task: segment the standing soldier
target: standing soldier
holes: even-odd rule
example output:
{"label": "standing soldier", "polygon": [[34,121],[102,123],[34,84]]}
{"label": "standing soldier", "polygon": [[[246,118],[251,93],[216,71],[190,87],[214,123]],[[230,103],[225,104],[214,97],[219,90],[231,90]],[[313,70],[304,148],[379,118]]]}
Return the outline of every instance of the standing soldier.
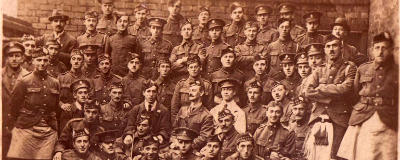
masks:
{"label": "standing soldier", "polygon": [[398,125],[397,121],[398,117],[398,100],[399,82],[397,78],[399,73],[397,65],[394,62],[394,54],[393,56],[394,46],[393,41],[388,32],[383,32],[373,37],[372,55],[374,60],[360,65],[356,74],[354,86],[358,102],[353,108],[352,114],[349,121],[349,126],[343,139],[338,155],[339,156],[350,160],[355,159],[366,159],[364,160],[381,159],[393,160],[397,159],[397,135]]}
{"label": "standing soldier", "polygon": [[115,14],[115,19],[114,23],[116,24],[117,28],[117,33],[108,38],[106,44],[105,49],[105,53],[110,55],[111,56],[112,64],[112,72],[120,76],[125,76],[128,72],[127,64],[128,62],[129,52],[136,52],[140,51],[137,40],[135,36],[129,35],[127,29],[129,25],[129,16],[124,12],[119,12]]}
{"label": "standing soldier", "polygon": [[168,59],[172,50],[173,47],[171,42],[167,40],[163,39],[162,32],[163,34],[163,26],[164,26],[166,22],[164,19],[154,17],[149,19],[149,23],[151,35],[149,38],[143,41],[138,41],[140,42],[140,46],[142,50],[142,54],[143,59],[142,62],[143,66],[142,71],[143,76],[148,79],[150,78],[157,73],[157,61],[160,59]]}
{"label": "standing soldier", "polygon": [[292,113],[293,113],[292,118],[289,123],[288,130],[294,132],[296,137],[295,138],[295,151],[292,159],[295,160],[307,160],[304,156],[304,148],[303,150],[304,141],[307,135],[310,131],[310,128],[308,124],[310,109],[306,106],[309,106],[300,98],[295,97],[297,98],[293,100],[292,101],[290,105],[291,105]]}
{"label": "standing soldier", "polygon": [[90,139],[89,134],[87,128],[80,130],[74,130],[72,133],[72,141],[73,149],[68,149],[63,152],[62,155],[61,159],[64,160],[78,160],[91,159],[88,157],[93,156],[93,155],[91,151],[89,151],[90,143]]}
{"label": "standing soldier", "polygon": [[235,46],[240,44],[245,41],[246,38],[244,34],[244,26],[245,22],[244,15],[244,8],[241,4],[237,2],[233,2],[230,6],[229,9],[230,13],[231,23],[224,26],[223,31],[223,38],[225,42],[234,47]]}
{"label": "standing soldier", "polygon": [[258,44],[265,45],[263,46],[268,46],[268,44],[273,42],[277,40],[279,36],[279,32],[274,28],[273,29],[269,23],[269,19],[272,12],[272,8],[268,6],[264,5],[259,5],[255,7],[256,13],[256,17],[258,24],[258,32],[256,40],[257,40]]}
{"label": "standing soldier", "polygon": [[105,35],[100,33],[96,30],[96,26],[98,25],[98,13],[95,11],[88,11],[87,13],[86,11],[84,18],[84,22],[83,22],[86,28],[86,31],[81,35],[77,37],[77,42],[79,47],[83,46],[83,44],[87,44],[88,42],[92,44],[97,45],[99,46],[97,51],[96,54],[100,54],[100,53],[104,52],[105,39]]}
{"label": "standing soldier", "polygon": [[236,153],[232,154],[231,156],[227,157],[227,160],[264,160],[264,158],[254,154],[255,146],[255,142],[251,134],[249,133],[239,134],[237,141],[236,139]]}
{"label": "standing soldier", "polygon": [[150,10],[149,9],[146,5],[141,3],[142,4],[139,4],[135,7],[134,12],[136,21],[135,22],[132,26],[128,27],[128,33],[136,37],[141,40],[144,40],[151,36],[147,20],[147,18],[150,14]]}
{"label": "standing soldier", "polygon": [[171,109],[171,102],[174,90],[176,84],[173,80],[172,82],[171,73],[171,64],[169,60],[165,59],[160,59],[157,63],[157,67],[158,77],[152,79],[152,82],[156,84],[158,87],[157,101],[165,106],[169,111],[170,113]]}
{"label": "standing soldier", "polygon": [[[298,72],[302,79],[300,84],[296,89],[296,95],[300,97],[305,98],[305,93],[309,77],[311,77],[309,75],[320,66],[323,62],[323,44],[319,43],[313,43],[306,46],[305,51],[297,55],[297,66]],[[309,102],[306,98],[304,101]]]}
{"label": "standing soldier", "polygon": [[131,100],[132,107],[133,106],[137,105],[143,102],[143,95],[142,93],[143,85],[146,80],[140,73],[142,66],[142,57],[135,53],[130,53],[130,55],[128,58],[128,62],[127,66],[129,70],[129,72],[126,76],[122,78],[122,83],[124,87],[124,97],[125,97]]}
{"label": "standing soldier", "polygon": [[206,49],[206,54],[204,55],[201,54],[199,55],[204,64],[204,70],[205,78],[210,78],[211,74],[221,68],[222,65],[220,60],[221,56],[221,51],[229,46],[227,43],[223,42],[222,37],[222,30],[225,23],[222,19],[212,19],[207,22],[207,25],[208,31],[211,40],[211,44]]}
{"label": "standing soldier", "polygon": [[59,91],[60,85],[56,78],[49,76],[46,70],[49,63],[49,57],[40,50],[32,54],[34,69],[34,71],[20,79],[15,85],[10,102],[12,119],[9,123],[12,127],[13,125],[11,142],[8,154],[7,155],[8,158],[26,159],[51,159],[57,139],[57,117],[59,113],[58,101],[59,97]]}
{"label": "standing soldier", "polygon": [[202,6],[199,10],[200,10],[198,17],[199,24],[198,25],[193,27],[193,34],[192,38],[195,43],[201,44],[205,47],[207,47],[211,44],[211,40],[209,37],[207,23],[211,15],[209,8],[207,7]]}
{"label": "standing soldier", "polygon": [[84,62],[82,68],[82,72],[84,76],[84,77],[92,79],[96,76],[95,75],[99,74],[97,70],[96,71],[98,60],[98,48],[100,48],[100,46],[96,44],[94,44],[90,42],[84,42],[80,44],[80,49],[83,54],[84,58]]}
{"label": "standing soldier", "polygon": [[295,57],[295,53],[284,53],[279,56],[281,63],[282,69],[285,76],[285,78],[279,82],[286,86],[285,87],[287,91],[287,97],[290,99],[294,98],[296,89],[297,87],[301,82],[301,78],[297,72],[295,63],[296,63]]}
{"label": "standing soldier", "polygon": [[310,160],[319,159],[327,159],[331,158],[336,159],[337,152],[347,127],[350,116],[350,111],[352,103],[354,100],[353,91],[353,87],[356,70],[356,66],[351,62],[342,60],[341,45],[340,40],[332,38],[333,39],[327,39],[325,46],[326,64],[313,71],[307,84],[305,96],[312,101],[316,102],[311,113],[309,124],[312,125],[310,135],[306,142],[305,149],[307,154],[306,158]]}
{"label": "standing soldier", "polygon": [[26,35],[24,34],[21,39],[21,42],[25,49],[25,51],[23,57],[23,61],[22,68],[23,68],[29,71],[29,72],[33,71],[34,68],[32,62],[32,57],[31,57],[33,52],[35,51],[37,46],[36,43],[35,39],[33,35]]}
{"label": "standing soldier", "polygon": [[74,37],[64,30],[66,25],[66,23],[69,19],[69,17],[68,16],[63,14],[60,10],[54,9],[56,10],[53,10],[52,14],[48,19],[50,22],[53,29],[53,33],[47,33],[37,39],[36,44],[39,46],[44,46],[48,39],[55,39],[61,46],[59,55],[59,59],[65,64],[69,67],[70,67],[69,63],[71,50],[72,51],[76,46],[77,48],[77,42],[75,38],[76,37]]}
{"label": "standing soldier", "polygon": [[116,33],[117,28],[115,25],[113,14],[114,6],[113,1],[115,0],[97,0],[101,6],[101,11],[102,9],[103,14],[99,20],[97,25],[96,28],[98,32],[104,34],[108,36],[110,36]]}
{"label": "standing soldier", "polygon": [[58,54],[61,46],[60,45],[57,41],[53,39],[49,39],[46,43],[43,49],[44,52],[49,55],[50,60],[49,65],[47,70],[50,75],[54,77],[58,77],[61,73],[65,73],[68,70],[65,64],[59,60]]}
{"label": "standing soldier", "polygon": [[22,62],[23,64],[24,46],[17,42],[8,42],[3,49],[3,55],[5,60],[5,64],[2,70],[2,117],[3,122],[2,129],[2,143],[3,153],[2,157],[4,160],[10,144],[11,138],[11,134],[12,126],[10,120],[12,119],[11,114],[12,106],[9,105],[10,99],[11,99],[13,90],[17,81],[29,73],[28,71],[21,67]]}
{"label": "standing soldier", "polygon": [[261,104],[261,97],[263,90],[259,83],[257,81],[253,81],[253,82],[249,84],[250,85],[246,87],[246,91],[248,99],[248,103],[243,110],[245,112],[247,119],[246,123],[247,122],[246,126],[247,130],[250,134],[254,134],[255,130],[265,121],[266,121],[266,114],[265,116],[266,110],[266,105]]}
{"label": "standing soldier", "polygon": [[324,41],[325,37],[322,35],[318,33],[319,29],[320,22],[320,18],[322,14],[322,13],[314,11],[313,11],[304,15],[303,18],[305,22],[305,26],[307,30],[307,32],[302,34],[298,36],[297,37],[295,40],[298,44],[298,49],[296,50],[302,49],[306,46],[311,43],[319,43]]}
{"label": "standing soldier", "polygon": [[292,39],[295,39],[302,34],[306,32],[306,30],[305,28],[298,25],[294,24],[294,19],[295,19],[294,14],[295,7],[293,4],[289,3],[283,3],[278,6],[279,10],[279,18],[283,18],[288,19],[293,22],[293,25],[292,26],[290,30],[290,34]]}
{"label": "standing soldier", "polygon": [[179,29],[182,22],[185,18],[180,14],[181,8],[182,7],[181,0],[168,0],[167,6],[168,4],[168,9],[169,15],[165,25],[163,27],[162,33],[164,38],[172,43],[172,47],[174,47],[180,44],[182,40],[182,38],[179,31],[181,31]]}

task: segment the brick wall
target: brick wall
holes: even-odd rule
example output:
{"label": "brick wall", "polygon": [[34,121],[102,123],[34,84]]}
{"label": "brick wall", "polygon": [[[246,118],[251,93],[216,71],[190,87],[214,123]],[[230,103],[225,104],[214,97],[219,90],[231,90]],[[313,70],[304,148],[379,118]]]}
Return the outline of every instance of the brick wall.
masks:
{"label": "brick wall", "polygon": [[[298,7],[295,13],[297,17],[296,24],[302,24],[302,16],[306,11],[317,10],[323,13],[321,29],[325,30],[329,30],[329,24],[333,22],[335,17],[342,15],[346,16],[351,27],[357,37],[352,38],[353,43],[363,51],[366,47],[368,31],[369,9],[369,0],[288,0],[295,3]],[[47,19],[53,8],[63,9],[65,13],[71,17],[66,29],[71,32],[76,36],[85,30],[82,23],[82,19],[85,11],[93,9],[94,10],[100,11],[100,7],[96,0],[18,0],[18,17],[32,23],[35,30],[35,35],[39,35],[52,29]],[[234,0],[182,0],[183,5],[181,13],[188,18],[192,18],[195,23],[198,12],[198,6],[203,5],[210,6],[212,17],[223,18],[228,22],[229,12],[228,6]],[[133,14],[133,7],[138,3],[146,3],[151,10],[151,15],[165,17],[169,14],[166,6],[167,0],[116,0],[115,3],[117,10],[124,11],[131,15]],[[277,6],[284,1],[280,0],[237,0],[246,6],[246,12],[249,18],[254,16],[254,7],[258,4],[266,4],[276,9],[275,10],[270,21],[276,21],[277,17]],[[130,20],[134,21],[133,15]]]}

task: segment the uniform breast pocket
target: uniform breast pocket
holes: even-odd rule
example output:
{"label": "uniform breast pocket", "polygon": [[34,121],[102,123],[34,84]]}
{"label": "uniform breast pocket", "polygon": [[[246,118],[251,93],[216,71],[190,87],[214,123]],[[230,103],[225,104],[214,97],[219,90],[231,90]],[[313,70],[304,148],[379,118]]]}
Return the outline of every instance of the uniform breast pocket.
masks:
{"label": "uniform breast pocket", "polygon": [[367,83],[372,81],[373,79],[373,77],[371,76],[361,76],[360,79],[360,83]]}
{"label": "uniform breast pocket", "polygon": [[28,96],[27,97],[29,102],[31,102],[35,100],[35,99],[37,100],[41,94],[40,93],[42,89],[40,88],[27,88],[27,92],[26,90]]}

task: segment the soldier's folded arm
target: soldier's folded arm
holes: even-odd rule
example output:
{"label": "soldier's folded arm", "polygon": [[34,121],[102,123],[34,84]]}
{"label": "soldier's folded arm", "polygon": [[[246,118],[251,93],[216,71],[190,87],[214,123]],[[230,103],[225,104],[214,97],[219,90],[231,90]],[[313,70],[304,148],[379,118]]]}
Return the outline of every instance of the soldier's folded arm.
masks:
{"label": "soldier's folded arm", "polygon": [[179,82],[175,87],[171,102],[171,121],[175,121],[176,118],[179,111],[181,107],[181,103],[180,105],[181,100],[180,97],[179,92],[181,88],[181,86]]}
{"label": "soldier's folded arm", "polygon": [[355,65],[350,64],[346,67],[345,79],[342,83],[336,84],[327,84],[317,88],[319,89],[321,93],[334,96],[337,95],[341,95],[352,92],[353,90],[354,80],[356,73],[357,70]]}

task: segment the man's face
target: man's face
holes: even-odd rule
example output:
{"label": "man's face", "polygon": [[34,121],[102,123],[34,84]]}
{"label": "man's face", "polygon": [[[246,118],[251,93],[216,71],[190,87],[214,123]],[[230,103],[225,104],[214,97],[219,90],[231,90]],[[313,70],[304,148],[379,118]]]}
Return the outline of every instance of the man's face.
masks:
{"label": "man's face", "polygon": [[247,96],[248,96],[249,103],[253,103],[252,104],[256,103],[260,100],[261,94],[260,88],[249,88],[247,92]]}
{"label": "man's face", "polygon": [[220,118],[218,118],[218,124],[222,132],[225,133],[231,130],[234,126],[234,119],[233,115],[227,115],[227,116]]}
{"label": "man's face", "polygon": [[183,38],[184,39],[186,40],[191,39],[193,31],[192,29],[192,25],[190,24],[184,24],[186,25],[182,26],[181,30],[181,34]]}
{"label": "man's face", "polygon": [[264,25],[266,25],[268,21],[269,17],[269,15],[267,14],[257,14],[257,18],[256,18],[259,24]]}
{"label": "man's face", "polygon": [[181,3],[182,2],[178,1],[176,3],[171,6],[168,6],[168,10],[170,15],[175,16],[179,14],[181,10]]}
{"label": "man's face", "polygon": [[214,41],[220,39],[222,31],[222,27],[214,27],[209,30],[209,35],[211,39],[212,40]]}
{"label": "man's face", "polygon": [[291,27],[291,25],[289,21],[286,21],[282,23],[278,26],[278,31],[280,36],[283,37],[288,37],[290,33]]}
{"label": "man's face", "polygon": [[110,90],[110,97],[113,102],[117,103],[121,102],[123,91],[123,89],[121,88],[114,88]]}
{"label": "man's face", "polygon": [[77,90],[76,90],[73,96],[74,96],[74,97],[78,103],[83,104],[88,100],[89,92],[88,94],[88,89],[86,88],[81,88]]}
{"label": "man's face", "polygon": [[113,4],[109,3],[104,3],[101,5],[101,9],[104,15],[108,15],[112,14],[114,6]]}
{"label": "man's face", "polygon": [[137,131],[139,136],[143,136],[148,134],[150,131],[150,127],[149,120],[144,120],[138,124],[137,127]]}
{"label": "man's face", "polygon": [[139,59],[137,58],[133,58],[135,59],[132,59],[129,61],[127,65],[128,65],[128,68],[130,72],[135,73],[141,68],[141,63]]}
{"label": "man's face", "polygon": [[205,91],[202,91],[200,86],[196,85],[192,85],[194,86],[190,86],[189,89],[189,100],[191,101],[195,101],[201,98],[201,97],[204,93],[203,92]]}
{"label": "man's face", "polygon": [[199,64],[197,63],[192,63],[188,65],[188,72],[191,77],[197,77],[199,74],[201,69]]}
{"label": "man's face", "polygon": [[284,73],[286,77],[289,77],[293,75],[295,71],[295,64],[293,63],[286,63],[282,64],[282,66]]}
{"label": "man's face", "polygon": [[194,143],[190,140],[184,140],[178,139],[177,142],[178,140],[178,144],[179,150],[180,150],[182,154],[186,154],[187,153],[191,150],[192,146],[192,143]]}
{"label": "man's face", "polygon": [[252,141],[243,141],[245,142],[240,142],[237,146],[237,150],[239,153],[240,158],[245,159],[246,159],[250,158],[253,152],[253,150],[254,146]]}
{"label": "man's face", "polygon": [[282,113],[282,112],[281,108],[278,106],[271,106],[273,107],[268,107],[266,114],[269,122],[274,123],[280,122],[279,121],[281,117]]}
{"label": "man's face", "polygon": [[279,102],[279,101],[283,100],[286,95],[286,90],[284,86],[285,85],[280,85],[276,86],[276,87],[272,89],[271,93],[274,100]]}
{"label": "man's face", "polygon": [[73,146],[76,151],[81,154],[86,154],[88,150],[90,145],[89,140],[89,136],[80,136],[82,137],[77,137],[74,141]]}
{"label": "man's face", "polygon": [[37,57],[33,59],[32,63],[35,67],[35,70],[40,71],[46,71],[47,68],[49,64],[49,56],[40,56],[42,57]]}
{"label": "man's face", "polygon": [[96,63],[97,58],[97,54],[95,53],[85,53],[84,56],[84,60],[87,65],[95,65]]}
{"label": "man's face", "polygon": [[291,20],[295,17],[294,16],[293,12],[281,12],[280,14],[280,18],[283,18]]}
{"label": "man's face", "polygon": [[158,159],[158,155],[159,147],[158,145],[153,143],[153,144],[146,146],[145,145],[141,151],[140,151],[143,156],[147,158],[146,160],[156,160]]}
{"label": "man's face", "polygon": [[58,33],[62,32],[63,31],[66,24],[66,21],[59,19],[53,19],[53,21],[51,21],[51,25],[53,29],[53,31],[54,31]]}
{"label": "man's face", "polygon": [[152,86],[152,87],[146,89],[143,93],[144,96],[146,101],[150,103],[154,103],[156,101],[157,93],[157,88],[156,86]]}
{"label": "man's face", "polygon": [[59,53],[60,46],[58,45],[48,45],[46,49],[47,50],[50,57],[48,58],[53,59],[55,59],[56,58],[58,53]]}
{"label": "man's face", "polygon": [[117,21],[117,27],[118,31],[124,31],[128,28],[129,22],[129,16],[121,16]]}
{"label": "man's face", "polygon": [[222,88],[221,89],[221,95],[223,100],[227,101],[231,101],[234,97],[236,93],[234,87],[224,87]]}
{"label": "man's face", "polygon": [[100,145],[101,150],[106,153],[109,154],[114,154],[115,150],[114,149],[114,145],[113,147],[114,142],[102,142]]}
{"label": "man's face", "polygon": [[243,16],[243,8],[241,7],[239,7],[235,9],[231,12],[231,19],[236,22],[238,22],[242,20]]}
{"label": "man's face", "polygon": [[71,68],[76,69],[80,69],[82,67],[83,61],[83,57],[80,55],[75,55],[73,56],[72,56],[70,60],[71,66]]}
{"label": "man's face", "polygon": [[150,28],[150,30],[152,37],[156,38],[161,36],[162,30],[163,29],[159,26],[157,26],[151,25]]}
{"label": "man's face", "polygon": [[158,72],[159,72],[161,77],[166,77],[169,73],[171,69],[171,65],[167,63],[163,63],[161,64],[160,64],[158,68]]}
{"label": "man's face", "polygon": [[98,67],[100,72],[104,74],[108,73],[111,67],[111,63],[109,59],[104,59],[106,60],[103,60],[99,62],[99,66]]}
{"label": "man's face", "polygon": [[390,43],[385,41],[385,42],[374,43],[373,45],[373,49],[372,54],[375,62],[379,64],[381,64],[387,61],[388,57],[392,55],[392,46],[391,48]]}
{"label": "man's face", "polygon": [[87,122],[92,123],[96,121],[97,121],[98,116],[99,114],[99,110],[97,109],[90,109],[86,108],[85,110],[84,108],[84,117]]}
{"label": "man's face", "polygon": [[294,105],[292,109],[292,110],[295,120],[302,120],[304,118],[305,114],[305,109],[304,104],[297,104],[299,105]]}
{"label": "man's face", "polygon": [[259,30],[255,27],[248,27],[250,28],[246,28],[244,31],[244,33],[247,39],[251,41],[255,39],[257,35],[258,31]]}
{"label": "man's face", "polygon": [[333,35],[338,38],[341,39],[343,39],[345,35],[346,32],[343,26],[339,26],[337,25],[333,27],[332,31],[332,35]]}
{"label": "man's face", "polygon": [[208,150],[207,149],[208,154],[206,154],[207,158],[213,158],[217,157],[219,152],[221,148],[221,144],[218,142],[207,142],[206,146]]}
{"label": "man's face", "polygon": [[145,21],[147,18],[148,13],[146,9],[142,9],[136,12],[135,13],[135,17],[137,22],[141,23]]}
{"label": "man's face", "polygon": [[301,77],[301,78],[305,78],[311,73],[311,69],[308,64],[298,64],[297,67],[298,72]]}
{"label": "man's face", "polygon": [[261,75],[265,74],[267,69],[267,65],[266,60],[260,60],[255,62],[254,62],[253,66],[254,72],[255,70],[256,75]]}
{"label": "man's face", "polygon": [[206,24],[208,21],[210,16],[209,12],[205,11],[204,11],[200,13],[198,17],[198,19],[200,24]]}
{"label": "man's face", "polygon": [[235,59],[235,57],[234,53],[228,53],[224,54],[221,58],[221,62],[223,67],[232,67]]}
{"label": "man's face", "polygon": [[31,55],[36,47],[36,45],[35,41],[31,40],[26,41],[22,42],[22,46],[23,45],[25,49],[25,53],[23,53],[27,56],[31,56]]}
{"label": "man's face", "polygon": [[12,68],[16,68],[20,67],[21,63],[23,62],[23,58],[22,54],[24,53],[21,52],[16,52],[12,53],[9,53],[9,54],[6,59],[6,62],[7,66],[11,67]]}
{"label": "man's face", "polygon": [[312,33],[316,32],[317,31],[318,31],[319,26],[319,22],[317,21],[313,21],[311,22],[306,22],[306,26],[307,32]]}
{"label": "man's face", "polygon": [[323,63],[323,56],[319,54],[320,55],[312,55],[308,56],[308,63],[310,67],[314,70],[315,69]]}
{"label": "man's face", "polygon": [[338,59],[341,54],[341,50],[340,43],[338,40],[335,40],[328,42],[325,44],[325,48],[324,48],[326,56],[329,60],[336,61],[334,60]]}
{"label": "man's face", "polygon": [[85,27],[86,25],[86,30],[91,31],[92,31],[96,30],[97,22],[98,24],[98,19],[96,18],[86,18],[84,22]]}

